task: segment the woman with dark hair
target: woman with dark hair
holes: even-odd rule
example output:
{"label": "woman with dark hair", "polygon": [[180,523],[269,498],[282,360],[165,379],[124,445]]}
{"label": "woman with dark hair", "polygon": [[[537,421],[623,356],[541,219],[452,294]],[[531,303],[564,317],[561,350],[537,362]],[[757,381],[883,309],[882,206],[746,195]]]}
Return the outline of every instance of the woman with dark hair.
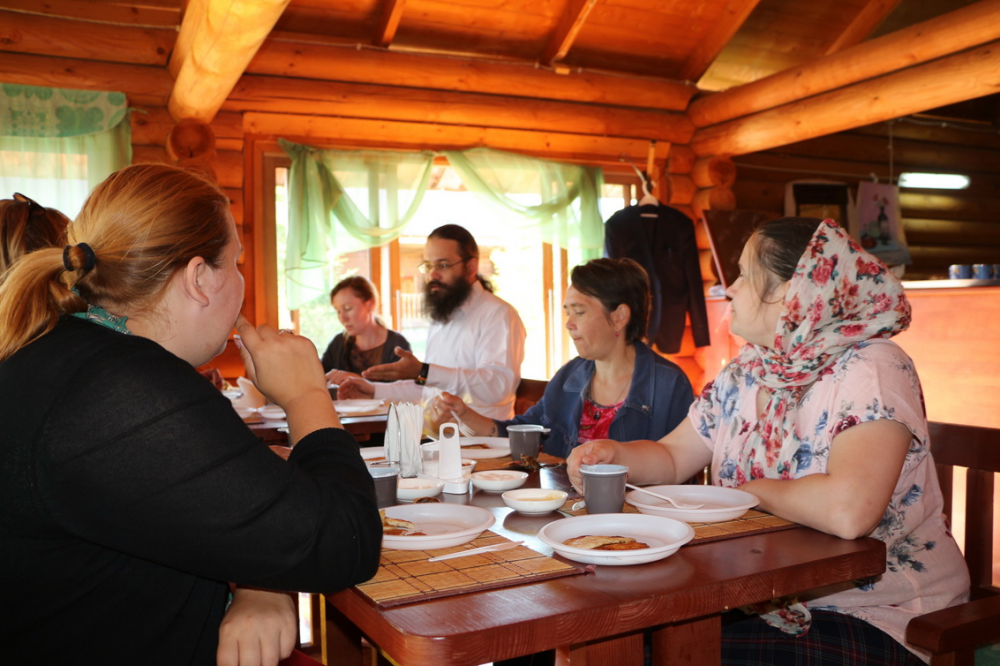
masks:
{"label": "woman with dark hair", "polygon": [[[237,264],[242,247],[226,194],[203,176],[164,164],[139,164],[118,171],[95,188],[59,246],[43,247],[18,258],[0,283],[0,401],[4,422],[0,460],[0,586],[18,610],[0,625],[0,645],[10,663],[274,664],[294,648],[296,625],[291,597],[270,590],[329,592],[367,580],[377,571],[382,533],[373,484],[353,438],[340,427],[313,344],[307,339],[250,323],[240,315],[244,283]],[[223,350],[235,324],[246,372],[264,394],[287,412],[292,450],[287,462],[275,455],[245,425],[228,400],[195,370]]]}
{"label": "woman with dark hair", "polygon": [[411,347],[406,339],[400,334],[387,328],[378,315],[378,303],[374,286],[365,277],[356,275],[342,279],[331,291],[330,300],[345,330],[334,337],[322,357],[322,364],[329,380],[333,381],[342,376],[339,371],[359,374],[373,366],[398,361],[400,357],[394,352],[397,347],[409,351]]}
{"label": "woman with dark hair", "polygon": [[740,353],[704,390],[681,425],[660,441],[594,441],[575,450],[569,459],[569,475],[579,488],[581,464],[614,463],[629,466],[629,481],[641,484],[678,484],[709,464],[714,485],[740,488],[759,497],[762,510],[847,540],[867,535],[886,542],[886,572],[878,577],[811,592],[807,598],[779,600],[738,613],[723,625],[723,664],[921,664],[927,658],[905,643],[905,627],[912,617],[962,602],[968,595],[969,580],[962,556],[945,523],[943,501],[930,451],[920,383],[911,359],[889,338],[909,327],[910,307],[901,284],[877,259],[862,249],[833,220],[786,218],[765,223],[747,242],[740,260],[741,277],[727,291],[732,306],[731,331],[747,341]]}
{"label": "woman with dark hair", "polygon": [[508,425],[535,424],[551,429],[544,442],[544,452],[564,458],[577,446],[593,439],[652,439],[665,435],[682,421],[693,398],[691,383],[678,366],[654,353],[643,343],[649,310],[649,287],[646,272],[632,259],[604,259],[590,261],[573,269],[563,308],[566,316],[566,328],[580,354],[561,368],[547,385],[542,399],[524,414],[504,421],[490,419],[475,412],[456,396],[446,393],[435,399],[430,410],[435,427],[457,416],[479,436],[506,436]]}

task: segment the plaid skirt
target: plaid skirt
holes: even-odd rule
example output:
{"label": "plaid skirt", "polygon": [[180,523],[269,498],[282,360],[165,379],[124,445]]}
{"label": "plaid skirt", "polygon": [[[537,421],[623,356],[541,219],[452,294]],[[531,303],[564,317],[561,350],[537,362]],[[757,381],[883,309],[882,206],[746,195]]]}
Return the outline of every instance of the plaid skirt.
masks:
{"label": "plaid skirt", "polygon": [[763,620],[736,611],[723,616],[722,639],[722,665],[727,666],[861,666],[926,666],[923,661],[886,633],[865,621],[834,611],[811,610],[812,622],[810,629],[804,634],[797,636],[787,634],[766,624]]}

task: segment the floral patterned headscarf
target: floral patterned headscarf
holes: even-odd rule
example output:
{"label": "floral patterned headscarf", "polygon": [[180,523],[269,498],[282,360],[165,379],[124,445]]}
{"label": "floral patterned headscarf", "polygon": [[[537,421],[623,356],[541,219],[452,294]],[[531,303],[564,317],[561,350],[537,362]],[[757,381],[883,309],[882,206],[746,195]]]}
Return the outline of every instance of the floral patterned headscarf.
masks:
{"label": "floral patterned headscarf", "polygon": [[791,430],[794,418],[786,418],[796,410],[801,397],[812,384],[829,372],[842,353],[856,343],[875,338],[888,338],[908,328],[911,317],[910,306],[900,282],[878,259],[864,250],[833,220],[827,219],[820,224],[799,261],[784,298],[772,348],[751,344],[745,345],[736,361],[749,375],[772,392],[764,411],[760,427],[745,444],[738,465],[749,479],[764,476],[775,478],[795,476],[794,471],[783,468],[792,460],[799,443]]}

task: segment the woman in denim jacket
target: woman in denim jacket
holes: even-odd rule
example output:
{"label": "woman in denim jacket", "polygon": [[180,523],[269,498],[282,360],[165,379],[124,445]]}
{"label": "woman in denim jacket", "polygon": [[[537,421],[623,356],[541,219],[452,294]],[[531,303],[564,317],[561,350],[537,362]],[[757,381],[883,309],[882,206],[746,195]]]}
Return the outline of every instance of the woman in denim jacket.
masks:
{"label": "woman in denim jacket", "polygon": [[471,409],[458,397],[445,392],[433,402],[431,410],[435,427],[458,417],[479,436],[506,436],[508,425],[535,424],[551,429],[542,448],[550,455],[565,457],[578,445],[594,439],[611,439],[623,441],[639,438],[660,438],[685,419],[693,397],[692,385],[678,366],[650,350],[642,341],[647,325],[650,295],[647,275],[642,267],[632,259],[604,259],[590,261],[573,269],[563,308],[566,316],[566,327],[580,355],[563,366],[548,384],[541,400],[524,414],[507,421],[498,421],[482,416]]}

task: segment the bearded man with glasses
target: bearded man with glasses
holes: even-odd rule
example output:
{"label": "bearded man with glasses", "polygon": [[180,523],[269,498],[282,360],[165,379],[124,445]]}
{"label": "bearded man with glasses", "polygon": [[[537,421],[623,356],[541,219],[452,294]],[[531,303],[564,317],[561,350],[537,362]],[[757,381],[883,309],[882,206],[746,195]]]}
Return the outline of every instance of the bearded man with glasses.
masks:
{"label": "bearded man with glasses", "polygon": [[459,396],[478,412],[496,419],[508,419],[514,416],[515,391],[520,381],[520,370],[524,355],[525,328],[515,308],[492,293],[492,284],[479,274],[479,252],[477,243],[470,233],[460,225],[448,224],[435,229],[428,237],[420,270],[426,276],[424,308],[433,321],[428,332],[426,359],[424,363],[408,350],[396,348],[400,361],[368,368],[361,377],[347,373],[329,378],[339,385],[338,398],[376,398],[425,404],[443,391]]}

